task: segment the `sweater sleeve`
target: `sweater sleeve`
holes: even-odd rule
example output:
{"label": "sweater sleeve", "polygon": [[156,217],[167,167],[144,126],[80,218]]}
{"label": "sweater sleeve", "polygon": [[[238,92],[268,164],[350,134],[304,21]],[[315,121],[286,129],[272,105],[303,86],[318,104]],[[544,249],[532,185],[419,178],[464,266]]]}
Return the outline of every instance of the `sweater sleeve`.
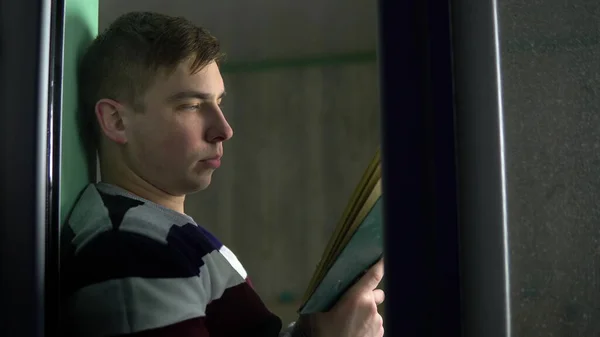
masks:
{"label": "sweater sleeve", "polygon": [[65,334],[73,337],[140,336],[208,336],[206,325],[206,308],[210,300],[210,286],[209,275],[196,266],[190,264],[174,249],[166,244],[135,233],[124,231],[108,231],[98,235],[75,252],[67,252],[68,256],[62,258],[61,293],[63,298],[62,323]]}

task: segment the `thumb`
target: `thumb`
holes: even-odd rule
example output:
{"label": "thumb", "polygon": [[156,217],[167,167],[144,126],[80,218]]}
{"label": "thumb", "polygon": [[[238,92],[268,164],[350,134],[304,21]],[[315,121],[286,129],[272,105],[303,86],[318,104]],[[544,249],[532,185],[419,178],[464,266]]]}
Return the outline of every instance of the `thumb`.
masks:
{"label": "thumb", "polygon": [[382,280],[384,275],[384,263],[382,258],[377,263],[368,270],[358,281],[353,287],[353,290],[361,292],[362,291],[370,291],[376,289]]}

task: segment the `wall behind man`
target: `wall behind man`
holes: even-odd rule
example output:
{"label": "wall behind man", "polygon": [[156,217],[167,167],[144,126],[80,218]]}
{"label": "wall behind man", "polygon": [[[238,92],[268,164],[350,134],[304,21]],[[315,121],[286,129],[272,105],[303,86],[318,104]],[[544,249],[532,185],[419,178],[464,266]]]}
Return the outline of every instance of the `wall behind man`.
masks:
{"label": "wall behind man", "polygon": [[131,10],[148,10],[183,16],[208,29],[219,38],[228,57],[223,69],[228,96],[224,104],[224,111],[235,131],[235,136],[226,145],[222,168],[215,173],[212,185],[207,191],[188,197],[186,210],[201,225],[212,231],[236,253],[248,271],[258,291],[272,309],[286,320],[292,319],[299,298],[305,289],[331,233],[351,193],[379,144],[378,78],[375,57],[376,35],[376,1],[274,1],[223,1],[200,4],[195,1],[174,0],[170,1],[148,0],[123,1],[101,0],[99,24],[102,31],[118,16]]}
{"label": "wall behind man", "polygon": [[85,136],[89,133],[82,128],[80,109],[78,109],[76,72],[78,59],[96,35],[98,31],[98,0],[66,0],[65,5],[65,23],[63,79],[63,95],[61,121],[61,170],[60,223],[64,224],[75,202],[86,185],[94,181],[95,171],[93,152],[90,146],[90,139]]}

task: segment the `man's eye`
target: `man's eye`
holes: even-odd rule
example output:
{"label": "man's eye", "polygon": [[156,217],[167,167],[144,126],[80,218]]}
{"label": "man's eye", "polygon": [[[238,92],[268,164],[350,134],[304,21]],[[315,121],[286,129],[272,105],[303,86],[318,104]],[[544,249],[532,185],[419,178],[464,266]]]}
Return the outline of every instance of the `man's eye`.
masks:
{"label": "man's eye", "polygon": [[200,109],[200,105],[196,104],[197,105],[184,105],[180,107],[180,110],[198,110]]}

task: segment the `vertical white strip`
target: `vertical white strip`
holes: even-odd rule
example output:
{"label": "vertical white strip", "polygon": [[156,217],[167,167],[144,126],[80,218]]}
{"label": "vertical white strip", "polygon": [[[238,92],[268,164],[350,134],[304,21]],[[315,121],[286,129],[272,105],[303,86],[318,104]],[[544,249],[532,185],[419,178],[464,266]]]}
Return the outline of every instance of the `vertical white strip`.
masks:
{"label": "vertical white strip", "polygon": [[508,222],[506,176],[505,151],[504,128],[503,122],[504,118],[502,85],[501,60],[498,15],[498,5],[497,0],[492,0],[493,7],[494,33],[497,88],[498,106],[499,130],[501,170],[502,215],[503,236],[505,291],[505,304],[507,337],[512,336],[511,319],[510,277],[510,267]]}
{"label": "vertical white strip", "polygon": [[[38,66],[38,105],[37,128],[37,142],[36,201],[37,217],[35,225],[36,263],[36,293],[40,295],[39,300],[40,308],[44,307],[45,262],[46,244],[46,214],[47,180],[47,145],[48,117],[49,76],[50,50],[51,4],[50,0],[41,0],[39,47]],[[44,327],[44,317],[42,314],[40,326]]]}

